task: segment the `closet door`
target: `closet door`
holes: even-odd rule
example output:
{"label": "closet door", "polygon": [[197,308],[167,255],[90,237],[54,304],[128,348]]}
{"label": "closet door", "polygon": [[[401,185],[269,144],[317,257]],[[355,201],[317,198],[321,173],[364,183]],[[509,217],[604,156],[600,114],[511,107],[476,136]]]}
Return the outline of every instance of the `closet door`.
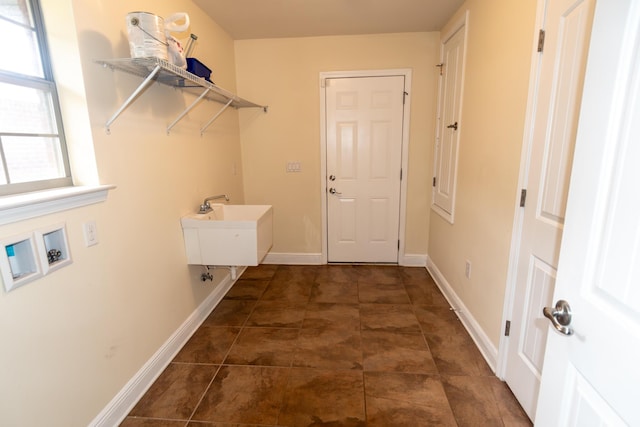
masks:
{"label": "closet door", "polygon": [[435,162],[433,184],[432,208],[451,223],[453,223],[456,185],[456,175],[461,125],[460,119],[463,81],[465,46],[465,27],[464,23],[449,37],[442,41],[440,72],[440,82],[437,130],[435,149]]}

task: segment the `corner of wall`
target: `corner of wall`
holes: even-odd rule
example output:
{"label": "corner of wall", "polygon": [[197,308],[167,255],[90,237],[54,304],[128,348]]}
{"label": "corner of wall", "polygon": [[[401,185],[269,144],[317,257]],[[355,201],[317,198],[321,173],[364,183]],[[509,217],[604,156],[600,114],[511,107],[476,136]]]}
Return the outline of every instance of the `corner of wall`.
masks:
{"label": "corner of wall", "polygon": [[431,258],[427,258],[427,264],[426,268],[462,323],[477,346],[483,356],[494,373],[496,372],[498,359],[498,349],[489,338],[482,327],[477,321],[459,296],[448,282]]}

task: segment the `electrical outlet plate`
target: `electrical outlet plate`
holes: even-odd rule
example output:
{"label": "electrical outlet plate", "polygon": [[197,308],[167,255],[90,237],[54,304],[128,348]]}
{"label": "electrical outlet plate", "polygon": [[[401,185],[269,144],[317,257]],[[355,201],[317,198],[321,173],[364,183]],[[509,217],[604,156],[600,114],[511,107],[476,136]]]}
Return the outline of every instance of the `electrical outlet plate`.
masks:
{"label": "electrical outlet plate", "polygon": [[95,245],[99,243],[97,231],[97,226],[95,221],[88,221],[83,224],[84,237],[86,246],[89,247]]}
{"label": "electrical outlet plate", "polygon": [[465,277],[468,279],[470,279],[471,271],[471,262],[468,260],[466,260],[465,263]]}

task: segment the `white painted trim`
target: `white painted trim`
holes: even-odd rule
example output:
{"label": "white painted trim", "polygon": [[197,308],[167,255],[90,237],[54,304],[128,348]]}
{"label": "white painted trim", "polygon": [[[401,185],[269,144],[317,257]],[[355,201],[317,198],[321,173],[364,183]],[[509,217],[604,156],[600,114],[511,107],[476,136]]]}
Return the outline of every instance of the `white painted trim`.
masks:
{"label": "white painted trim", "polygon": [[426,267],[427,263],[427,254],[406,254],[401,257],[399,261],[399,265],[407,267]]}
{"label": "white painted trim", "polygon": [[[320,265],[327,264],[326,259],[323,260],[323,254],[319,253],[273,253],[268,253],[263,261],[264,264],[300,265]],[[413,267],[426,267],[427,263],[427,255],[423,254],[406,254],[400,258],[398,263],[400,266]]]}
{"label": "white painted trim", "polygon": [[435,197],[434,192],[435,194],[435,189],[432,189],[432,199],[431,210],[438,214],[440,216],[449,223],[454,225],[454,216],[455,206],[452,206],[452,212],[450,213],[443,209],[439,206],[435,204]]}
{"label": "white painted trim", "polygon": [[[527,187],[530,161],[533,144],[533,137],[536,106],[535,101],[539,83],[540,68],[542,64],[541,55],[537,51],[538,37],[534,36],[532,40],[531,50],[532,54],[524,129],[518,184],[514,200],[514,217],[512,229],[511,242],[503,308],[502,325],[512,318],[517,280],[519,252],[521,242],[524,217],[524,210],[520,206],[520,190]],[[496,373],[499,378],[503,380],[506,373],[509,344],[509,339],[502,334],[500,339]],[[538,0],[537,5],[535,32],[544,27],[546,0]]]}
{"label": "white painted trim", "polygon": [[320,176],[320,182],[321,218],[321,258],[322,264],[327,264],[328,260],[328,244],[327,203],[327,188],[326,184],[327,180],[326,174],[327,160],[326,147],[327,143],[326,124],[326,99],[325,82],[326,74],[321,72],[319,77],[320,105],[320,129],[321,133],[320,138],[321,165]]}
{"label": "white painted trim", "polygon": [[492,370],[496,372],[496,367],[498,351],[489,338],[459,297],[443,275],[439,270],[431,258],[427,257],[427,270],[451,306],[465,328],[469,333],[474,342]]}
{"label": "white painted trim", "polygon": [[117,187],[110,185],[100,185],[98,186],[82,186],[68,187],[0,197],[0,225],[6,224],[67,210],[105,201],[108,191]]}
{"label": "white painted trim", "polygon": [[412,85],[412,69],[388,69],[383,70],[342,71],[332,72],[321,72],[319,76],[320,106],[320,124],[321,136],[320,140],[321,162],[320,184],[322,240],[321,264],[326,264],[328,260],[327,211],[326,194],[326,168],[327,164],[326,151],[327,138],[326,131],[326,106],[325,79],[332,78],[373,77],[396,76],[405,76],[405,91],[409,94],[407,98],[409,102],[404,103],[402,153],[401,166],[403,173],[400,192],[399,233],[400,246],[398,250],[398,264],[404,257],[406,234],[406,204],[408,181],[408,160],[411,107]]}
{"label": "white painted trim", "polygon": [[[210,294],[156,352],[128,382],[100,413],[90,422],[89,427],[109,427],[120,424],[126,417],[138,401],[151,386],[217,305],[235,282],[228,273]],[[238,278],[246,268],[242,267],[238,274]]]}
{"label": "white painted trim", "polygon": [[[462,123],[462,115],[464,99],[464,91],[466,76],[466,62],[468,42],[470,10],[466,10],[463,16],[459,18],[448,32],[443,35],[440,44],[440,63],[444,63],[444,46],[459,30],[464,29],[463,53],[462,58],[462,77],[460,85],[460,101],[458,115]],[[454,177],[453,184],[451,212],[447,212],[439,206],[435,204],[435,187],[432,187],[432,196],[431,209],[451,224],[454,224],[457,186],[457,177],[458,163],[460,148],[459,144],[464,127],[462,125],[457,140],[456,158],[454,160]],[[440,138],[440,127],[442,100],[442,76],[440,76],[438,83],[438,95],[436,125],[436,130],[434,150]],[[437,169],[437,164],[438,156],[434,155],[434,167],[433,165],[434,176]]]}
{"label": "white painted trim", "polygon": [[410,124],[412,91],[412,74],[410,69],[405,70],[405,92],[409,94],[405,97],[409,102],[404,102],[403,123],[402,158],[401,162],[402,174],[400,197],[400,210],[399,237],[398,260],[399,264],[405,257],[406,227],[407,195],[408,195],[409,160]]}
{"label": "white painted trim", "polygon": [[272,264],[295,265],[317,265],[326,264],[326,260],[323,262],[322,254],[318,253],[275,253],[269,252],[263,261],[264,264]]}
{"label": "white painted trim", "polygon": [[[464,14],[459,17],[455,23],[451,25],[450,29],[446,32],[442,34],[441,39],[441,45],[445,43],[452,37],[453,37],[458,30],[463,27],[467,27],[466,30],[468,33],[468,24],[469,22],[470,10],[467,9]],[[467,39],[465,35],[465,50],[466,48],[466,41]]]}

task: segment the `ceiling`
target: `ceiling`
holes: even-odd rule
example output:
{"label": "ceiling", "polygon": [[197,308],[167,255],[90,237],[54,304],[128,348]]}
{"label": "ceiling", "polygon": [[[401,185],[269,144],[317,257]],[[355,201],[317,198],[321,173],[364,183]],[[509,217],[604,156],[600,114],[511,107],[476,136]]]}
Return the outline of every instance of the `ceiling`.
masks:
{"label": "ceiling", "polygon": [[236,40],[244,39],[366,34],[408,32],[439,31],[446,22],[465,0],[195,0],[193,1],[209,15]]}

